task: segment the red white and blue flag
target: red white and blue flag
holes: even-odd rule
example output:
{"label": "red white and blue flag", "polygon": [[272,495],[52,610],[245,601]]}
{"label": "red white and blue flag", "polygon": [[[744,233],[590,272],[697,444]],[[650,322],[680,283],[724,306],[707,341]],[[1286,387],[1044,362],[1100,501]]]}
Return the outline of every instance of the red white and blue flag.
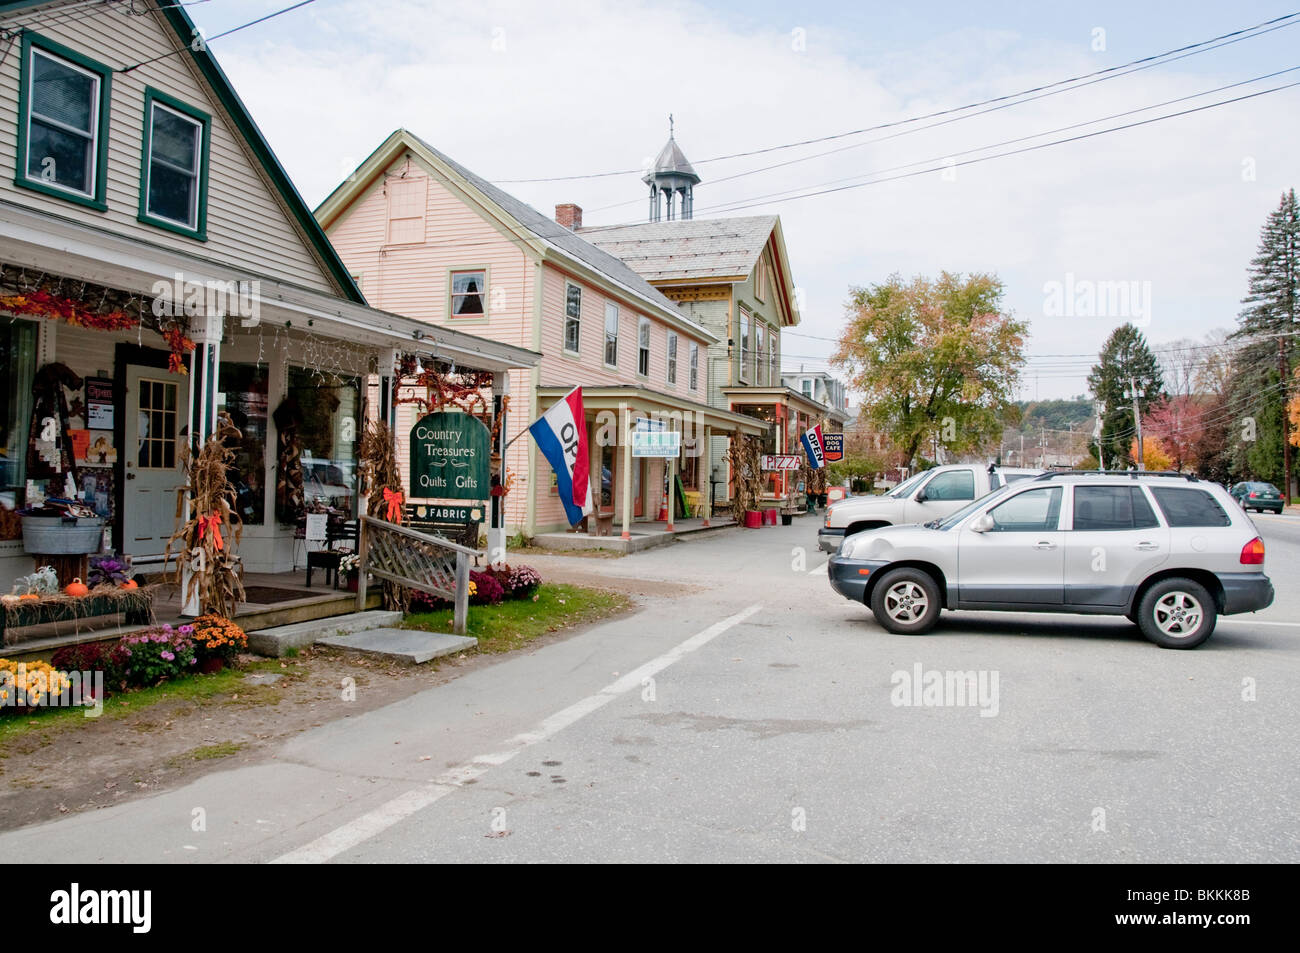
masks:
{"label": "red white and blue flag", "polygon": [[805,432],[802,437],[802,441],[811,469],[823,468],[825,461],[825,454],[821,424]]}
{"label": "red white and blue flag", "polygon": [[557,402],[529,427],[529,431],[556,474],[559,497],[564,506],[570,525],[575,525],[592,511],[589,471],[589,455],[582,393],[580,385]]}

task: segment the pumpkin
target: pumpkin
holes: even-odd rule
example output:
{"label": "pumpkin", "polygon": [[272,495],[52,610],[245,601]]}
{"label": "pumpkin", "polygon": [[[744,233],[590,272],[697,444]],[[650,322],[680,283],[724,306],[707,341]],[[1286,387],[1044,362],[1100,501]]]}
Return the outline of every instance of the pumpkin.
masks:
{"label": "pumpkin", "polygon": [[128,579],[128,580],[120,584],[120,588],[124,590],[136,590],[138,586],[137,582],[133,579]]}
{"label": "pumpkin", "polygon": [[87,595],[89,591],[88,587],[78,577],[65,587],[64,592],[69,596],[78,597]]}
{"label": "pumpkin", "polygon": [[26,593],[19,597],[19,601],[35,601],[40,599],[40,595],[36,593]]}

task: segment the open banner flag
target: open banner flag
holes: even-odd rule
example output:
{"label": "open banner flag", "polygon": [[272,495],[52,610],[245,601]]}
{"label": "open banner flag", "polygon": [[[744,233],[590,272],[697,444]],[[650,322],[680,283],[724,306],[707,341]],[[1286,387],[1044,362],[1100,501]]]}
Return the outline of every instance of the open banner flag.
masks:
{"label": "open banner flag", "polygon": [[582,394],[580,385],[557,402],[529,427],[529,431],[556,474],[558,494],[564,506],[570,525],[575,525],[592,511],[589,471],[589,454]]}
{"label": "open banner flag", "polygon": [[811,469],[823,468],[825,461],[824,445],[821,426],[820,424],[803,434],[802,441]]}

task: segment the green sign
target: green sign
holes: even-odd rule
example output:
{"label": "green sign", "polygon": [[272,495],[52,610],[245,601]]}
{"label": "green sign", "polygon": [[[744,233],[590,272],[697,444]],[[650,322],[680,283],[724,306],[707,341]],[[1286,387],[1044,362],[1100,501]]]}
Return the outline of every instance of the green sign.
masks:
{"label": "green sign", "polygon": [[490,455],[490,435],[486,426],[475,417],[463,412],[439,412],[422,417],[410,431],[411,462],[409,487],[411,498],[429,498],[487,500],[490,489],[489,459]]}

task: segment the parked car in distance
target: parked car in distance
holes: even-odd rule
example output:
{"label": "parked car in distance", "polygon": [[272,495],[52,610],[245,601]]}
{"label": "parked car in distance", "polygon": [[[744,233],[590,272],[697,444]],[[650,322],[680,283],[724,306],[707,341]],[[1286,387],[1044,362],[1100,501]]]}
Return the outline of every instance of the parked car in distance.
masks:
{"label": "parked car in distance", "polygon": [[1046,473],[1034,479],[1010,483],[944,518],[921,525],[884,528],[851,535],[829,562],[830,585],[845,598],[867,604],[882,627],[901,634],[923,634],[936,624],[942,610],[1044,611],[1126,616],[1148,639],[1161,647],[1193,649],[1212,635],[1218,616],[1255,611],[1271,605],[1275,591],[1264,569],[1265,546],[1250,519],[1221,486],[1181,474],[1077,471]]}
{"label": "parked car in distance", "polygon": [[1001,467],[977,464],[956,464],[936,467],[916,474],[883,495],[857,495],[828,506],[818,538],[819,549],[835,553],[845,537],[868,529],[919,523],[946,516],[970,502],[1007,483],[1039,475],[1043,470]]}
{"label": "parked car in distance", "polygon": [[1272,483],[1258,482],[1241,482],[1232,487],[1231,496],[1246,510],[1254,509],[1260,512],[1269,511],[1282,514],[1284,503],[1280,492]]}

